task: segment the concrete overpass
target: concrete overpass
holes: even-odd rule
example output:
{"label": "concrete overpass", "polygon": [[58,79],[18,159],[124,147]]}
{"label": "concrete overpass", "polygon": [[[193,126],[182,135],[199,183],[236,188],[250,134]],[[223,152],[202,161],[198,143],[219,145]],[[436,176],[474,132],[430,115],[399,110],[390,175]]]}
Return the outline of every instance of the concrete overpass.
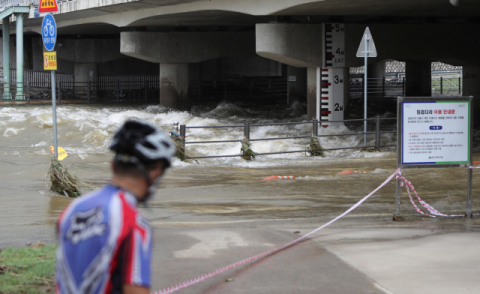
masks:
{"label": "concrete overpass", "polygon": [[[59,2],[59,12],[55,13],[59,35],[56,48],[59,58],[59,71],[74,74],[77,81],[86,81],[102,74],[127,74],[131,72],[160,75],[160,104],[183,109],[189,107],[189,81],[206,75],[237,74],[256,76],[285,75],[295,76],[297,80],[289,82],[292,98],[307,99],[309,117],[314,117],[316,107],[317,67],[328,68],[327,57],[330,44],[324,31],[330,24],[341,24],[343,29],[342,61],[332,67],[348,81],[348,68],[362,65],[364,60],[354,57],[364,30],[368,25],[374,37],[379,56],[368,60],[371,64],[369,76],[378,77],[384,75],[384,61],[393,59],[407,62],[407,96],[431,96],[430,62],[437,61],[464,66],[464,94],[480,97],[480,35],[480,2],[475,0],[265,0],[73,0]],[[36,13],[35,2],[24,21],[25,45],[25,68],[41,69],[41,39],[39,34],[42,15]],[[338,89],[331,89],[345,96],[349,93]],[[11,50],[11,60],[16,53]],[[332,106],[327,102],[325,109]]]}

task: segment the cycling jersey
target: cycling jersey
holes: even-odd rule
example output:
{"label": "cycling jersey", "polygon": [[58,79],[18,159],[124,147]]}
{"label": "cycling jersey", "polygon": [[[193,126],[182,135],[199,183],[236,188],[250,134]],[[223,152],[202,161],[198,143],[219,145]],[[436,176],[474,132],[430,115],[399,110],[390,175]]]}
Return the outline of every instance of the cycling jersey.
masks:
{"label": "cycling jersey", "polygon": [[151,229],[148,223],[139,213],[136,208],[137,201],[133,194],[112,185],[108,185],[101,189],[76,199],[62,212],[57,224],[58,243],[56,274],[57,282],[56,293],[96,293],[122,293],[124,284],[150,287],[150,264],[152,244],[152,238]]}

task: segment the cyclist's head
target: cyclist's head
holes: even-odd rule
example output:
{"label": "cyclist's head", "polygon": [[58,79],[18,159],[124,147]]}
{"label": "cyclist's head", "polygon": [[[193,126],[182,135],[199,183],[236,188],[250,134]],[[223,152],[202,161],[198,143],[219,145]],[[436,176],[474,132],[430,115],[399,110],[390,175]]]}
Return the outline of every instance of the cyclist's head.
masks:
{"label": "cyclist's head", "polygon": [[139,121],[129,120],[117,131],[110,145],[110,149],[115,152],[114,163],[114,173],[120,175],[136,177],[144,177],[151,188],[160,179],[150,179],[149,175],[149,171],[157,168],[161,168],[162,172],[171,165],[172,157],[175,151],[174,144],[168,136],[154,126],[148,123]]}

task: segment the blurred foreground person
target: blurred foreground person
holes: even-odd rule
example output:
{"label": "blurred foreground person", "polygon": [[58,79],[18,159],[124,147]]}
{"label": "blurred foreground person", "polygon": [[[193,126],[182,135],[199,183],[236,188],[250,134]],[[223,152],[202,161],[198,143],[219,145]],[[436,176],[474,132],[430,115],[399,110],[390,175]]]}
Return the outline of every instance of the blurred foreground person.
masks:
{"label": "blurred foreground person", "polygon": [[60,215],[57,226],[58,242],[56,273],[56,293],[123,293],[127,294],[138,293],[148,294],[151,284],[151,263],[152,233],[148,221],[141,216],[136,207],[138,203],[146,203],[155,192],[156,187],[165,171],[170,165],[175,149],[174,144],[168,136],[148,123],[136,121],[127,121],[115,134],[110,148],[115,154],[112,164],[113,176],[110,183],[103,188],[76,199]]}

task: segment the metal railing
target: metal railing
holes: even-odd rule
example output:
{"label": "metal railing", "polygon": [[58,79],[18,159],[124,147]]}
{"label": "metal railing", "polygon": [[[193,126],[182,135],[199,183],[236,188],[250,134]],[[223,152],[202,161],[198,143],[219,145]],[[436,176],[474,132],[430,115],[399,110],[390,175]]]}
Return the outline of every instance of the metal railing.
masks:
{"label": "metal railing", "polygon": [[0,11],[2,11],[7,8],[13,6],[28,6],[33,2],[30,0],[0,0]]}
{"label": "metal railing", "polygon": [[[399,77],[389,76],[382,78],[367,78],[367,93],[378,97],[392,97],[405,96],[406,86],[406,77]],[[432,95],[439,94],[462,94],[462,85],[463,79],[460,77],[436,77],[432,76],[431,84],[432,90]],[[352,75],[350,79],[350,97],[363,96],[364,88],[364,80],[363,75]]]}
{"label": "metal railing", "polygon": [[[94,101],[98,103],[118,103],[153,103],[159,101],[159,86],[158,82],[142,81],[102,83],[98,82],[75,82],[63,79],[59,79],[56,84],[56,96],[60,104],[62,100],[71,100],[84,101],[90,103]],[[25,100],[29,101],[51,100],[51,85],[50,80],[37,80],[33,79],[33,81],[27,81],[22,88],[25,99],[18,98],[16,94],[17,85],[14,83],[0,85],[0,100],[10,100],[9,92],[14,100]],[[47,82],[50,83],[47,88]]]}
{"label": "metal railing", "polygon": [[[344,136],[354,136],[375,135],[375,148],[396,147],[396,144],[382,145],[381,142],[381,136],[384,134],[396,133],[396,131],[381,131],[381,120],[396,120],[396,118],[386,118],[374,117],[376,118],[362,119],[341,120],[335,121],[329,121],[328,124],[335,123],[344,123],[370,121],[375,123],[375,132],[358,132],[343,134],[329,134],[319,135],[319,126],[327,122],[315,120],[302,122],[278,123],[252,124],[248,123],[236,125],[208,126],[192,126],[180,125],[179,135],[182,139],[183,149],[188,144],[211,144],[234,143],[239,143],[243,141],[240,139],[201,141],[186,141],[187,135],[187,129],[236,128],[243,128],[244,136],[247,139],[252,142],[259,141],[281,140],[302,139],[314,137],[323,138],[321,137]],[[294,136],[286,137],[254,138],[251,138],[250,127],[273,126],[278,126],[299,125],[302,124],[307,125],[312,124],[312,131],[311,135]],[[188,159],[226,158],[229,157],[239,157],[244,156],[241,154],[235,154],[231,155],[222,155],[196,156],[188,157]],[[310,151],[302,148],[302,150],[292,150],[275,152],[259,153],[255,153],[258,155],[268,155],[294,153],[305,153]],[[351,146],[349,147],[327,148],[323,149],[326,151],[353,149],[362,149],[369,146]]]}
{"label": "metal railing", "polygon": [[437,78],[432,78],[432,85],[431,83],[432,90],[432,94],[461,94],[462,92],[462,78],[460,77],[441,77]]}
{"label": "metal railing", "polygon": [[[388,97],[392,97],[405,96],[405,78],[383,77],[385,78],[367,78],[367,93],[375,96]],[[358,77],[354,77],[350,78],[350,96],[363,96],[364,90],[364,80],[363,76]]]}

